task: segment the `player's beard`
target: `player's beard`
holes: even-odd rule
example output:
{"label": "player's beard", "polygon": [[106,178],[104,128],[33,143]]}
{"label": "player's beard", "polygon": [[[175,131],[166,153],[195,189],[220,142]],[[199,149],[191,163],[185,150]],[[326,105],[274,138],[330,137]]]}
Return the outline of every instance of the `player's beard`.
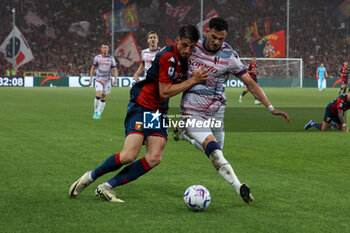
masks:
{"label": "player's beard", "polygon": [[216,51],[220,48],[221,44],[218,45],[214,43],[213,43],[209,45],[210,50],[212,51]]}
{"label": "player's beard", "polygon": [[188,59],[191,54],[187,53],[182,53],[180,54],[182,59]]}

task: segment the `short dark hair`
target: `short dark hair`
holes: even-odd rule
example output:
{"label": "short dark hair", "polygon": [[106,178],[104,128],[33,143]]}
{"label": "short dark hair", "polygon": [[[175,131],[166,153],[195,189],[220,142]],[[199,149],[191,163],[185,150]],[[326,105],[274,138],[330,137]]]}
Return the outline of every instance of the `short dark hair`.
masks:
{"label": "short dark hair", "polygon": [[215,18],[210,19],[209,24],[209,29],[214,29],[218,31],[221,31],[226,30],[228,33],[228,24],[223,18],[219,17],[215,17]]}
{"label": "short dark hair", "polygon": [[151,34],[154,34],[158,36],[158,34],[154,31],[149,31],[147,34],[147,40]]}
{"label": "short dark hair", "polygon": [[192,42],[197,42],[199,40],[200,36],[200,34],[196,26],[195,25],[187,24],[187,25],[180,27],[179,32],[178,30],[178,35],[179,39],[187,38],[188,39]]}

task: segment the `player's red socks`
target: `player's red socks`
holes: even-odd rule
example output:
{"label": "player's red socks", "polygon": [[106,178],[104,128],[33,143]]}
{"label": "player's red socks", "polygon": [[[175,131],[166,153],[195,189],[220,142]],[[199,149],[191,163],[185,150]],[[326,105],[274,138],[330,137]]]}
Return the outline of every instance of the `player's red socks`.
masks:
{"label": "player's red socks", "polygon": [[119,169],[122,165],[120,161],[120,153],[117,153],[112,155],[108,158],[100,165],[92,171],[91,176],[95,181],[98,177],[99,177],[109,172],[114,171]]}
{"label": "player's red socks", "polygon": [[122,185],[130,182],[134,180],[148,172],[148,171],[152,169],[152,168],[148,163],[145,158],[146,157],[144,157],[140,159],[136,161],[135,161],[124,168],[114,177],[107,182],[114,188],[119,185]]}

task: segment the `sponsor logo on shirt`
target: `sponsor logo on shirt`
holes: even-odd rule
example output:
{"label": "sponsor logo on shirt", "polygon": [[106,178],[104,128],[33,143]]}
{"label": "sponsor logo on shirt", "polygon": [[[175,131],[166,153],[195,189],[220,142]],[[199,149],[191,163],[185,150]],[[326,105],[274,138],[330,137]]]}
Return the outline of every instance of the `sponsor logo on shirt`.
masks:
{"label": "sponsor logo on shirt", "polygon": [[169,67],[168,72],[168,76],[171,77],[173,76],[175,70],[174,67]]}
{"label": "sponsor logo on shirt", "polygon": [[193,59],[189,59],[189,64],[192,66],[197,68],[198,70],[203,64],[205,68],[208,69],[209,72],[212,73],[216,74],[218,72],[218,68],[217,70],[214,66],[210,66],[206,64],[196,61]]}

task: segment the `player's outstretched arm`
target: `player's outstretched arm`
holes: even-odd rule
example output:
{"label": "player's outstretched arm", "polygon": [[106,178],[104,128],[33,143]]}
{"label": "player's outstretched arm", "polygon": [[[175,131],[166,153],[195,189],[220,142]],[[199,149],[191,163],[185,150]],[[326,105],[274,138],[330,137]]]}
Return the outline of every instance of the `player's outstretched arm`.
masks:
{"label": "player's outstretched arm", "polygon": [[283,116],[286,120],[288,123],[290,120],[290,119],[289,115],[285,112],[281,110],[275,109],[270,102],[266,96],[264,92],[261,88],[254,80],[250,78],[248,73],[245,74],[240,77],[240,78],[242,81],[247,87],[250,92],[266,107],[267,107],[270,112],[274,115],[278,115]]}
{"label": "player's outstretched arm", "polygon": [[168,83],[159,82],[159,92],[160,96],[162,99],[166,99],[178,94],[188,89],[197,84],[205,82],[208,78],[208,70],[202,66],[199,70],[195,71],[193,71],[192,76],[192,78],[190,78],[178,84],[174,84]]}

